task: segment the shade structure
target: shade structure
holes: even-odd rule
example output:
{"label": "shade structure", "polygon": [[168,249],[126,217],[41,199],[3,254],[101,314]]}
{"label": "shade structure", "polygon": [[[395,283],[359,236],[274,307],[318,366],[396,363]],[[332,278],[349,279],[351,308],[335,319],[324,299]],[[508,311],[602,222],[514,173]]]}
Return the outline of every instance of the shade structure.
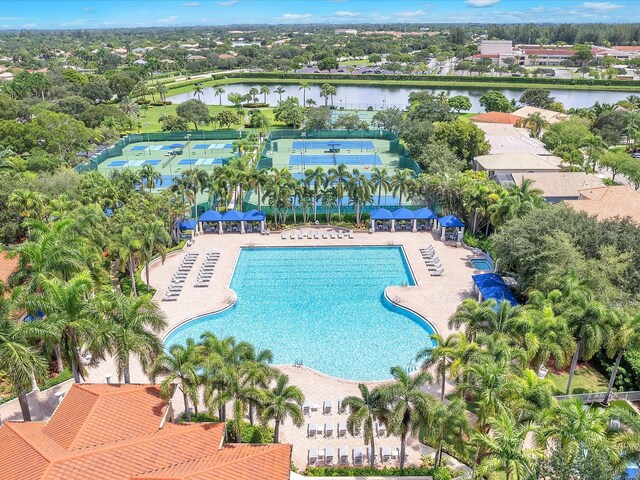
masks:
{"label": "shade structure", "polygon": [[182,220],[179,224],[179,229],[184,231],[185,230],[191,230],[197,227],[197,220],[195,219],[184,219],[186,220]]}
{"label": "shade structure", "polygon": [[394,211],[392,215],[395,220],[411,220],[415,219],[414,212],[406,208],[402,207]]}
{"label": "shade structure", "polygon": [[262,221],[266,219],[266,214],[263,212],[255,209],[247,211],[243,216],[243,221],[255,222]]}
{"label": "shade structure", "polygon": [[513,306],[519,305],[519,303],[507,285],[501,277],[494,273],[483,274],[473,275],[472,278],[484,300],[488,300],[493,299],[499,304],[504,301],[508,301]]}
{"label": "shade structure", "polygon": [[455,216],[451,215],[450,215],[438,219],[441,226],[447,228],[458,228],[463,227],[465,226],[463,222]]}
{"label": "shade structure", "polygon": [[437,217],[433,211],[428,208],[423,208],[416,210],[413,212],[415,219],[420,220],[424,220],[437,219]]}
{"label": "shade structure", "polygon": [[380,209],[373,210],[371,211],[370,216],[371,220],[391,220],[394,218],[392,213],[388,210],[383,208],[378,208]]}
{"label": "shade structure", "polygon": [[231,221],[233,221],[238,222],[243,220],[243,213],[236,210],[230,210],[221,215],[221,220],[226,222]]}
{"label": "shade structure", "polygon": [[218,212],[213,210],[209,210],[205,212],[199,217],[199,222],[216,222],[221,220],[222,219],[222,215]]}

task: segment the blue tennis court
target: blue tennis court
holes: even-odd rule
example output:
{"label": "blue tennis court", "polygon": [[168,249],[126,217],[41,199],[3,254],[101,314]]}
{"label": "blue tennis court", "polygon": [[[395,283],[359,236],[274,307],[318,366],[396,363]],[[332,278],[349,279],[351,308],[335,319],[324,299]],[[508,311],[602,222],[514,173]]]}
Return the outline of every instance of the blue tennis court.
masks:
{"label": "blue tennis court", "polygon": [[107,166],[112,167],[120,167],[124,166],[129,162],[125,160],[117,160],[112,162]]}
{"label": "blue tennis court", "polygon": [[197,161],[197,159],[183,159],[178,162],[179,165],[192,165],[196,163]]}
{"label": "blue tennis court", "polygon": [[372,141],[368,140],[358,141],[360,140],[350,141],[343,141],[337,140],[335,141],[294,141],[292,144],[292,149],[314,149],[325,150],[333,147],[343,149],[354,149],[358,148],[369,149],[375,149],[374,145]]}
{"label": "blue tennis court", "polygon": [[336,165],[340,164],[351,165],[382,165],[382,162],[379,156],[374,154],[375,155],[294,155],[290,155],[289,162],[289,166],[322,165]]}
{"label": "blue tennis court", "polygon": [[184,146],[184,144],[178,143],[174,143],[174,144],[162,146],[161,149],[162,150],[170,150],[178,148],[183,148]]}
{"label": "blue tennis court", "polygon": [[150,147],[146,146],[148,145],[136,145],[131,148],[132,151],[143,151]]}
{"label": "blue tennis court", "polygon": [[147,160],[142,164],[144,165],[148,165],[155,166],[161,163],[161,160]]}
{"label": "blue tennis court", "polygon": [[221,144],[197,144],[192,147],[195,150],[219,149],[227,149],[232,148],[232,144],[228,143],[223,143],[225,144],[219,143]]}

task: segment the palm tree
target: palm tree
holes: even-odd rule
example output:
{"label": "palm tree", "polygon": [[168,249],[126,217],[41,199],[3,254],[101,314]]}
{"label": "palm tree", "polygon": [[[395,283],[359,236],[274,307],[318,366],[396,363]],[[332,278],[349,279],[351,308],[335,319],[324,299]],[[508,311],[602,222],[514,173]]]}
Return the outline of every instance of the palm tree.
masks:
{"label": "palm tree", "polygon": [[299,428],[304,425],[304,419],[301,408],[304,401],[304,395],[298,387],[288,384],[289,378],[286,374],[281,374],[277,377],[275,387],[265,392],[265,398],[261,417],[263,422],[274,421],[274,443],[279,443],[280,433],[280,427],[287,417],[291,418],[293,425]]}
{"label": "palm tree", "polygon": [[22,218],[35,218],[40,219],[43,217],[46,200],[40,193],[26,189],[15,189],[9,196],[7,200],[7,206],[12,209],[16,210]]}
{"label": "palm tree", "polygon": [[626,351],[632,348],[637,348],[640,344],[640,314],[633,316],[626,314],[626,312],[618,312],[615,316],[617,325],[614,327],[615,335],[610,336],[606,343],[606,348],[607,352],[611,357],[615,355],[615,360],[611,374],[605,398],[603,404],[608,405],[611,394],[622,358]]}
{"label": "palm tree", "polygon": [[348,180],[346,188],[351,202],[355,206],[356,212],[356,224],[360,225],[361,217],[361,207],[364,207],[368,203],[372,202],[371,183],[369,179],[357,169],[353,169],[351,178]]}
{"label": "palm tree", "polygon": [[249,89],[248,96],[250,96],[251,99],[253,103],[257,103],[257,95],[260,93],[258,89],[254,87],[253,87]]}
{"label": "palm tree", "polygon": [[140,184],[140,190],[143,191],[143,184],[150,192],[158,186],[162,184],[163,175],[159,171],[155,170],[153,166],[149,165],[144,165],[140,170],[139,174]]}
{"label": "palm tree", "polygon": [[539,138],[540,135],[543,129],[549,126],[549,122],[538,112],[536,112],[529,115],[525,120],[524,124],[529,129],[531,133],[534,138]]}
{"label": "palm tree", "polygon": [[271,91],[269,87],[265,85],[260,87],[259,93],[264,95],[264,103],[267,104],[267,95],[272,92]]}
{"label": "palm tree", "polygon": [[324,98],[325,102],[325,107],[329,106],[328,105],[328,100],[331,95],[331,93],[332,85],[328,84],[323,84],[321,87],[320,92],[320,96]]}
{"label": "palm tree", "polygon": [[282,86],[278,86],[273,92],[279,95],[279,103],[282,102],[282,94],[286,92],[286,91]]}
{"label": "palm tree", "polygon": [[198,83],[194,85],[193,94],[193,96],[198,98],[199,101],[200,99],[203,94],[203,88],[201,84],[199,83]]}
{"label": "palm tree", "polygon": [[115,357],[116,368],[119,381],[123,379],[126,384],[130,383],[130,356],[136,355],[144,371],[148,369],[162,349],[162,344],[157,335],[167,326],[166,316],[155,302],[151,301],[148,297],[131,297],[115,291],[107,289],[100,294],[96,300],[90,303],[87,309],[87,315],[91,318],[96,319],[104,327],[99,336],[103,337],[104,348]]}
{"label": "palm tree", "polygon": [[341,207],[345,186],[351,176],[345,164],[340,164],[335,168],[331,167],[328,171],[328,184],[335,188],[336,200],[337,200],[338,218],[341,222]]}
{"label": "palm tree", "polygon": [[443,445],[445,441],[450,445],[459,446],[463,446],[465,437],[470,428],[470,423],[467,413],[467,406],[463,399],[455,397],[447,404],[443,402],[435,402],[433,413],[430,418],[428,429],[429,437],[433,439],[436,445],[435,466],[438,467],[441,465],[443,450]]}
{"label": "palm tree", "polygon": [[215,87],[214,94],[215,96],[219,96],[219,105],[222,106],[222,96],[225,92],[225,89],[221,86]]}
{"label": "palm tree", "polygon": [[404,469],[406,443],[407,434],[416,433],[429,417],[433,401],[429,395],[423,391],[423,387],[432,381],[431,375],[425,371],[421,371],[412,377],[400,367],[391,367],[391,373],[395,381],[382,387],[380,391],[382,400],[389,405],[388,426],[390,432],[400,436],[401,443],[400,450],[400,471]]}
{"label": "palm tree", "polygon": [[143,245],[140,235],[129,226],[126,226],[115,238],[111,249],[114,256],[120,263],[123,270],[126,269],[129,273],[131,284],[131,291],[136,296],[138,295],[135,276],[137,261],[140,255]]}
{"label": "palm tree", "polygon": [[337,198],[335,188],[327,188],[320,194],[320,198],[322,206],[325,211],[325,217],[328,224],[331,220],[333,210],[337,205]]}
{"label": "palm tree", "polygon": [[384,406],[381,398],[379,389],[374,389],[370,391],[366,385],[361,383],[358,387],[360,391],[360,397],[354,396],[348,396],[342,400],[342,406],[350,408],[350,414],[347,420],[347,427],[350,433],[354,436],[361,430],[365,445],[370,445],[370,458],[371,468],[375,468],[375,434],[374,423],[383,416]]}
{"label": "palm tree", "polygon": [[383,192],[386,194],[391,187],[391,179],[386,168],[373,167],[371,175],[371,181],[377,190],[378,194],[377,208],[380,208],[381,204],[381,197]]}
{"label": "palm tree", "polygon": [[485,452],[480,464],[479,471],[482,475],[498,472],[504,473],[506,480],[525,480],[530,478],[534,475],[536,460],[543,454],[538,448],[527,448],[525,442],[529,433],[536,431],[536,425],[531,423],[520,425],[505,413],[489,420],[490,428],[489,432],[480,432],[473,436],[472,442]]}
{"label": "palm tree", "polygon": [[187,346],[177,345],[173,345],[164,353],[157,357],[151,369],[151,382],[154,383],[157,376],[161,375],[165,376],[161,384],[160,393],[165,398],[169,398],[173,393],[172,384],[177,380],[180,382],[179,387],[182,392],[185,410],[185,417],[187,422],[191,422],[191,414],[189,406],[189,400],[198,383],[198,370],[199,358],[198,351],[192,340],[187,342]]}
{"label": "palm tree", "polygon": [[162,102],[166,104],[166,96],[168,92],[168,89],[166,85],[162,84],[159,83],[154,90],[153,88],[152,91],[154,91],[158,93]]}
{"label": "palm tree", "polygon": [[461,331],[444,338],[439,334],[434,333],[430,336],[432,344],[419,352],[415,359],[422,362],[422,370],[427,370],[434,365],[437,372],[441,379],[441,392],[440,401],[444,401],[447,371],[453,370],[453,376],[458,373],[461,365],[460,358],[457,358],[462,345],[469,345],[464,334]]}
{"label": "palm tree", "polygon": [[403,194],[410,192],[413,184],[414,184],[413,173],[410,169],[403,169],[401,170],[396,170],[394,175],[391,179],[391,191],[395,197],[397,193],[399,200],[399,206],[402,207]]}
{"label": "palm tree", "polygon": [[262,196],[261,194],[262,190],[268,181],[269,177],[267,170],[263,169],[258,169],[253,166],[249,172],[247,178],[247,183],[248,187],[255,190],[257,195],[258,203],[258,210],[261,211],[262,207]]}
{"label": "palm tree", "polygon": [[299,90],[301,90],[303,94],[303,98],[302,105],[306,105],[306,92],[307,90],[311,90],[311,86],[310,86],[308,81],[301,81],[300,83]]}
{"label": "palm tree", "polygon": [[[465,299],[458,307],[455,313],[449,320],[448,325],[450,329],[458,329],[464,324],[467,337],[473,342],[479,333],[489,333],[497,331],[505,331],[504,326],[500,326],[498,316],[495,310],[496,304],[495,300],[490,300],[479,302],[473,299]],[[509,308],[505,306],[503,312]]]}
{"label": "palm tree", "polygon": [[155,220],[143,229],[141,236],[141,244],[140,255],[141,259],[145,264],[146,285],[149,286],[150,282],[149,264],[153,257],[154,253],[158,253],[163,263],[166,258],[167,248],[171,241],[170,236],[161,220]]}
{"label": "palm tree", "polygon": [[47,371],[47,364],[45,359],[32,347],[25,342],[25,326],[35,329],[35,324],[39,325],[43,322],[35,322],[31,325],[27,324],[18,324],[9,318],[9,306],[0,294],[0,373],[11,385],[18,397],[22,415],[24,421],[31,421],[31,415],[26,393],[31,390],[32,378],[41,379],[45,378]]}
{"label": "palm tree", "polygon": [[314,222],[317,222],[317,206],[318,198],[322,188],[326,187],[327,175],[323,167],[318,166],[314,169],[309,169],[304,172],[305,177],[304,179],[305,185],[313,190],[313,208]]}

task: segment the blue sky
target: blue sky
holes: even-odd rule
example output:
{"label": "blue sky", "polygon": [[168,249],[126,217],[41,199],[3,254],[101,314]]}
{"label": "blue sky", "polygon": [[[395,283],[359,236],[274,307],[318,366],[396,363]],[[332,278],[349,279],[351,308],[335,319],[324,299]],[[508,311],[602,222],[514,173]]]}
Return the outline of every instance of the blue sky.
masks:
{"label": "blue sky", "polygon": [[0,13],[0,28],[101,28],[151,26],[177,26],[252,23],[286,24],[295,23],[332,23],[409,22],[413,23],[450,22],[484,22],[507,23],[530,22],[640,22],[640,0],[583,1],[569,0],[332,0],[140,0],[4,0]]}

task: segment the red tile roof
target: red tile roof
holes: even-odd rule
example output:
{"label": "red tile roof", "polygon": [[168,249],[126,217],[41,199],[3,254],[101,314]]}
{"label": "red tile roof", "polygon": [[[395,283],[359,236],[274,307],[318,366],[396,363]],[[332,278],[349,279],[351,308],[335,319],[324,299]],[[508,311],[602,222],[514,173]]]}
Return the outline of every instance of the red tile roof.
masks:
{"label": "red tile roof", "polygon": [[134,479],[157,480],[220,480],[225,479],[248,480],[252,479],[285,480],[289,478],[291,445],[223,445],[224,423],[206,423],[176,424],[163,421],[169,404],[159,396],[159,387],[154,385],[75,385],[71,388],[49,422],[5,422],[0,429],[0,479],[25,480],[130,480]]}
{"label": "red tile roof", "polygon": [[470,120],[481,123],[507,124],[514,125],[522,118],[516,116],[509,113],[501,112],[487,112],[487,113],[476,115],[470,118]]}
{"label": "red tile roof", "polygon": [[525,49],[525,54],[530,55],[539,55],[537,56],[546,55],[556,55],[571,56],[575,55],[575,51],[570,49],[541,49]]}
{"label": "red tile roof", "polygon": [[640,46],[613,46],[612,48],[619,51],[628,52],[640,52]]}
{"label": "red tile roof", "polygon": [[9,259],[6,252],[0,252],[0,281],[6,284],[10,275],[17,269],[18,265],[18,258]]}

